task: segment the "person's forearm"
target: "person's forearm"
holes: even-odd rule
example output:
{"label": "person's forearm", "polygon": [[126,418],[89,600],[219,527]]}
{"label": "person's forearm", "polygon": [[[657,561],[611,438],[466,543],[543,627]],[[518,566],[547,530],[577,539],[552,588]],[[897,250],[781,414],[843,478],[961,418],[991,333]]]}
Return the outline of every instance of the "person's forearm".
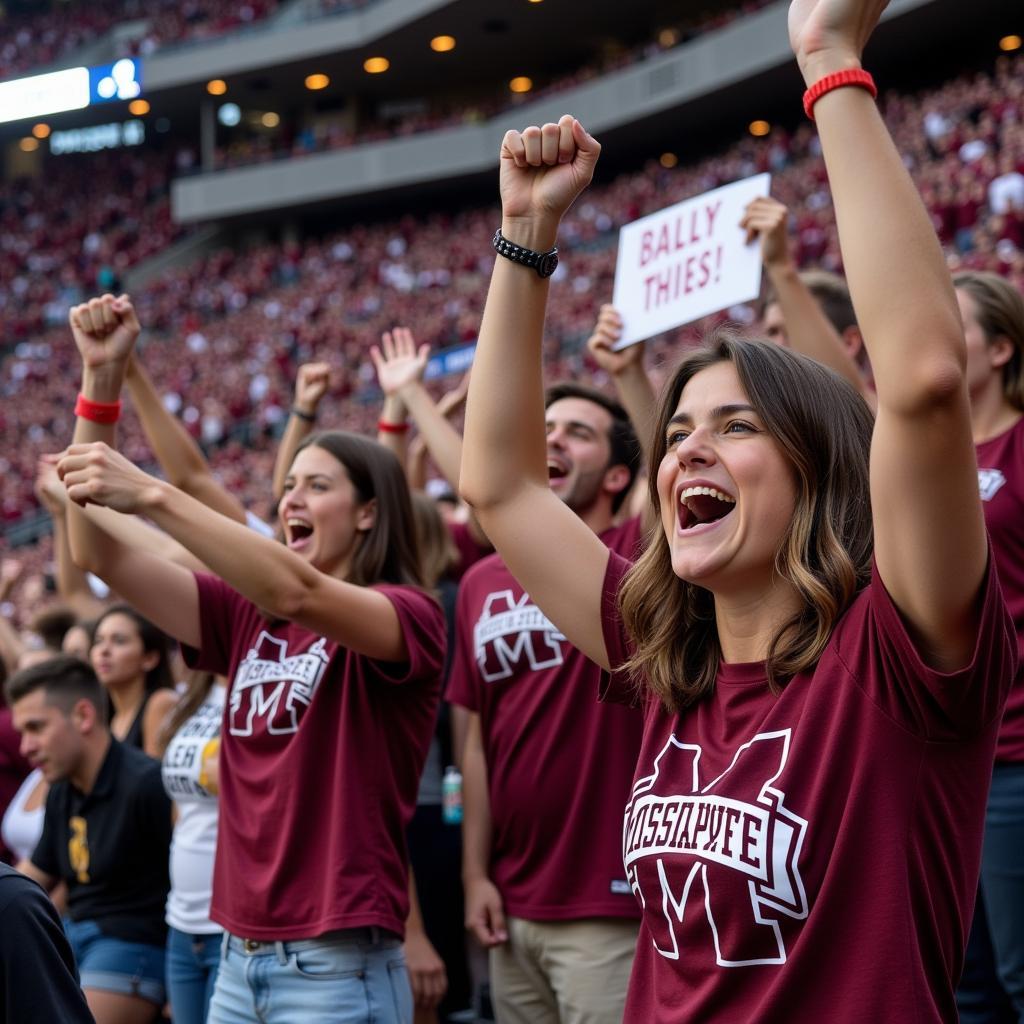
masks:
{"label": "person's forearm", "polygon": [[463,755],[463,879],[468,882],[476,879],[489,877],[491,844],[491,819],[486,762],[482,748],[473,740],[472,730]]}
{"label": "person's forearm", "polygon": [[60,598],[68,604],[79,619],[91,619],[101,611],[103,604],[93,593],[88,580],[87,573],[75,563],[71,550],[68,533],[66,511],[50,515],[53,526],[53,537],[57,592]]}
{"label": "person's forearm", "polygon": [[843,346],[842,339],[814,296],[801,279],[795,266],[789,262],[782,264],[766,264],[766,271],[773,287],[786,328],[786,332],[793,350],[816,360],[846,379],[861,393],[865,392],[864,381],[854,361]]}
{"label": "person's forearm", "polygon": [[312,420],[299,416],[292,412],[278,446],[275,461],[272,480],[272,492],[275,500],[280,500],[284,490],[284,484],[298,448],[302,441],[313,432],[314,424]]}
{"label": "person's forearm", "polygon": [[[542,338],[549,284],[531,270],[497,256],[481,326],[467,402],[465,436],[473,441],[464,447],[459,488],[468,502],[479,510],[501,503],[513,493],[510,485],[529,482],[547,488],[545,421],[543,403]],[[539,251],[547,251],[554,244],[557,222],[544,225],[504,225],[502,231],[511,242]]]}
{"label": "person's forearm", "polygon": [[209,572],[209,568],[177,541],[164,532],[155,528],[134,515],[127,515],[98,505],[89,505],[83,510],[86,517],[107,535],[125,546],[148,552],[165,560],[182,566],[194,572]]}
{"label": "person's forearm", "polygon": [[221,513],[242,523],[246,522],[246,512],[242,503],[214,480],[202,451],[180,421],[168,411],[146,370],[136,355],[129,364],[126,380],[133,402],[149,443],[167,479],[173,484]]}
{"label": "person's forearm", "polygon": [[377,439],[380,444],[394,453],[402,466],[406,466],[408,447],[407,411],[404,401],[396,395],[387,395],[384,400],[380,420],[381,424],[386,424],[395,429],[378,429]]}
{"label": "person's forearm", "polygon": [[[859,324],[872,363],[879,405],[912,410],[932,401],[937,387],[947,387],[962,376],[965,357],[962,330],[951,278],[929,217],[871,96],[861,88],[840,88],[821,97],[814,110],[834,201],[844,265]],[[804,70],[809,83],[837,69],[828,58]]]}
{"label": "person's forearm", "polygon": [[415,422],[428,451],[444,478],[454,490],[458,488],[463,448],[462,437],[442,413],[422,384],[417,381],[403,389],[403,400]]}
{"label": "person's forearm", "polygon": [[646,448],[652,439],[655,427],[655,412],[657,404],[657,396],[641,360],[619,373],[612,376],[620,402],[627,412],[642,448]]}
{"label": "person's forearm", "polygon": [[25,650],[25,646],[16,630],[4,615],[0,614],[0,656],[9,675],[13,675],[18,669],[19,662]]}

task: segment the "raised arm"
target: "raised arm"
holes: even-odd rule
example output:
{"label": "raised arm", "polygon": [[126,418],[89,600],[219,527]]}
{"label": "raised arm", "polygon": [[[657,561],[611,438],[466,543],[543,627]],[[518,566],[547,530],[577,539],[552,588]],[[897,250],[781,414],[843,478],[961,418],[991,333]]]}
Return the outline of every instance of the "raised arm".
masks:
{"label": "raised arm", "polygon": [[[500,256],[496,260],[480,332],[468,397],[460,491],[479,517],[480,524],[514,574],[535,601],[577,647],[602,666],[609,665],[600,620],[600,600],[608,553],[599,538],[549,489],[542,370],[542,335],[549,283],[533,270]],[[500,155],[500,185],[503,210],[502,233],[511,243],[541,253],[553,248],[561,217],[592,177],[601,146],[568,114],[557,123],[506,133]]]}
{"label": "raised arm", "polygon": [[105,604],[94,595],[90,586],[87,573],[76,564],[72,556],[68,534],[66,508],[67,502],[63,486],[57,476],[55,465],[46,461],[40,461],[37,465],[35,492],[39,500],[49,513],[53,529],[53,543],[56,574],[57,593],[68,605],[79,619],[86,620],[96,617]]}
{"label": "raised arm", "polygon": [[[57,466],[72,503],[94,502],[123,513],[143,514],[187,548],[214,573],[274,618],[294,621],[357,652],[382,661],[402,662],[408,658],[408,647],[393,603],[381,592],[342,581],[321,572],[281,544],[215,512],[170,484],[150,477],[104,443],[72,445]],[[176,572],[186,572],[192,591],[196,639],[185,641],[198,647],[198,608],[193,575],[173,565]]]}
{"label": "raised arm", "polygon": [[173,484],[222,514],[242,523],[246,523],[246,512],[242,503],[215,479],[201,449],[182,424],[165,406],[137,353],[133,351],[127,367],[126,383],[149,443],[167,479]]}
{"label": "raised arm", "polygon": [[[197,587],[192,573],[159,557],[124,544],[98,527],[74,502],[69,502],[67,511],[68,531],[72,555],[79,567],[97,574],[141,613],[173,637],[196,647],[201,641]],[[113,445],[118,403],[129,359],[140,329],[129,297],[105,295],[72,308],[69,317],[73,336],[83,362],[81,405],[75,428],[74,441],[80,448],[94,441]]]}
{"label": "raised arm", "polygon": [[[945,670],[964,666],[974,646],[976,600],[987,564],[987,545],[981,507],[965,377],[966,350],[957,303],[946,264],[928,216],[869,92],[848,86],[824,94],[814,109],[835,206],[844,264],[858,320],[874,369],[878,408],[871,455],[871,487],[877,567],[883,582],[907,621],[927,662]],[[794,0],[790,10],[790,37],[808,87],[834,72],[860,68],[862,50],[886,5],[886,0]]]}
{"label": "raised arm", "polygon": [[758,197],[749,204],[740,225],[747,233],[748,245],[760,237],[763,263],[784,320],[788,341],[793,350],[821,362],[847,380],[868,400],[873,401],[873,395],[866,386],[856,364],[844,347],[841,337],[803,280],[790,254],[787,236],[788,209],[784,204],[770,197]]}
{"label": "raised arm", "polygon": [[314,429],[318,407],[328,388],[330,377],[330,366],[321,362],[300,365],[297,375],[294,399],[286,429],[278,446],[272,478],[272,492],[275,500],[280,500],[283,493],[285,480],[299,445]]}

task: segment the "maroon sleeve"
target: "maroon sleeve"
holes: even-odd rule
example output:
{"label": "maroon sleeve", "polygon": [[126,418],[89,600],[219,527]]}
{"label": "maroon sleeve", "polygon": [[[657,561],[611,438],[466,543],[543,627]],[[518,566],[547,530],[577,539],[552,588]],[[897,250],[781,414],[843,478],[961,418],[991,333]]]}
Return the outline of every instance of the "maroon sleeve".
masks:
{"label": "maroon sleeve", "polygon": [[618,604],[618,593],[624,578],[632,563],[612,550],[609,555],[602,592],[601,613],[603,635],[612,671],[608,673],[602,673],[602,683],[599,696],[601,700],[631,706],[639,706],[639,696],[636,682],[631,674],[616,670],[632,656],[632,646],[624,626]]}
{"label": "maroon sleeve", "polygon": [[444,615],[437,601],[419,589],[409,586],[381,585],[373,588],[385,595],[396,609],[410,658],[404,663],[391,663],[380,661],[369,661],[380,678],[392,684],[414,683],[422,680],[439,678],[444,664],[447,641]]}
{"label": "maroon sleeve", "polygon": [[882,711],[905,728],[932,741],[955,741],[975,734],[1000,718],[1017,668],[1016,642],[1013,627],[999,585],[997,573],[990,551],[989,566],[977,599],[978,630],[974,651],[968,664],[955,672],[941,672],[926,665],[909,634],[905,623],[874,567],[868,591],[853,606],[836,629],[835,651],[856,682]]}
{"label": "maroon sleeve", "polygon": [[478,675],[473,646],[473,632],[474,626],[470,604],[470,585],[464,580],[459,589],[456,606],[455,645],[445,698],[450,703],[464,707],[474,712],[480,712],[480,704],[476,684]]}
{"label": "maroon sleeve", "polygon": [[183,659],[189,668],[212,672],[221,675],[228,675],[232,650],[232,639],[236,633],[236,613],[239,603],[245,600],[223,581],[214,575],[206,573],[194,573],[198,592],[201,629],[201,646],[198,650],[182,643],[181,650]]}

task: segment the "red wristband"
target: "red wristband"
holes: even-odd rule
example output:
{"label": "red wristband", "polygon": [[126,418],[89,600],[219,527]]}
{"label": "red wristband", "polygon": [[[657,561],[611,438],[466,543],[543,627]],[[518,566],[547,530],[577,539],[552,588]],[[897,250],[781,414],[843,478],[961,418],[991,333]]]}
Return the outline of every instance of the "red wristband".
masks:
{"label": "red wristband", "polygon": [[392,423],[382,419],[378,421],[378,430],[385,433],[403,433],[407,431],[409,427],[408,422],[398,423]]}
{"label": "red wristband", "polygon": [[79,392],[75,407],[75,415],[83,419],[100,424],[112,424],[117,422],[120,417],[122,405],[120,401],[111,403],[91,401]]}
{"label": "red wristband", "polygon": [[836,89],[853,86],[865,89],[871,94],[873,98],[877,98],[878,92],[874,79],[870,73],[862,69],[847,69],[827,75],[815,83],[806,90],[803,100],[805,113],[813,122],[814,118],[813,110],[816,103],[822,96]]}

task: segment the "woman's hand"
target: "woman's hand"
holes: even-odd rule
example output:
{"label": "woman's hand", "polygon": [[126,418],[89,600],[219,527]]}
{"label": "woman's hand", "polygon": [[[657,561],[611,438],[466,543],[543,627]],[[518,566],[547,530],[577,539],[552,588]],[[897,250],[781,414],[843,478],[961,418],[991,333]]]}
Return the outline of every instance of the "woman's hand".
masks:
{"label": "woman's hand", "polygon": [[575,199],[591,181],[601,149],[600,144],[588,134],[579,121],[570,115],[564,115],[557,124],[549,123],[542,127],[531,126],[521,132],[510,130],[505,134],[500,153],[500,192],[503,209],[503,234],[513,243],[537,250],[547,250],[553,245],[559,221]]}
{"label": "woman's hand", "polygon": [[75,342],[86,369],[95,370],[114,365],[120,365],[123,373],[141,329],[131,301],[127,295],[116,297],[106,294],[71,308],[69,315],[69,320]]}
{"label": "woman's hand", "polygon": [[328,388],[330,380],[330,367],[326,362],[304,364],[299,367],[296,380],[294,400],[294,407],[301,412],[309,416],[315,415],[317,409]]}
{"label": "woman's hand", "polygon": [[811,84],[830,72],[859,67],[863,50],[890,0],[793,0],[789,12],[789,32],[791,45],[807,84]]}
{"label": "woman's hand", "polygon": [[403,389],[422,380],[425,372],[430,350],[429,344],[421,344],[418,349],[412,333],[408,328],[396,327],[393,332],[384,332],[381,337],[381,346],[371,346],[370,354],[376,369],[380,386],[386,396],[400,396]]}
{"label": "woman's hand", "polygon": [[617,350],[613,347],[621,340],[623,329],[622,319],[615,307],[609,304],[603,304],[600,309],[599,316],[592,334],[587,342],[587,348],[600,368],[613,377],[619,376],[642,362],[646,345],[642,342]]}
{"label": "woman's hand", "polygon": [[65,489],[58,476],[54,456],[46,456],[38,461],[34,488],[35,494],[41,505],[46,508],[51,517],[61,516],[65,514],[67,497]]}
{"label": "woman's hand", "polygon": [[102,442],[71,445],[62,455],[57,465],[57,472],[65,487],[70,500],[83,507],[91,502],[127,514],[142,511],[146,505],[147,496],[160,486],[159,481],[140,470],[125,457]]}

